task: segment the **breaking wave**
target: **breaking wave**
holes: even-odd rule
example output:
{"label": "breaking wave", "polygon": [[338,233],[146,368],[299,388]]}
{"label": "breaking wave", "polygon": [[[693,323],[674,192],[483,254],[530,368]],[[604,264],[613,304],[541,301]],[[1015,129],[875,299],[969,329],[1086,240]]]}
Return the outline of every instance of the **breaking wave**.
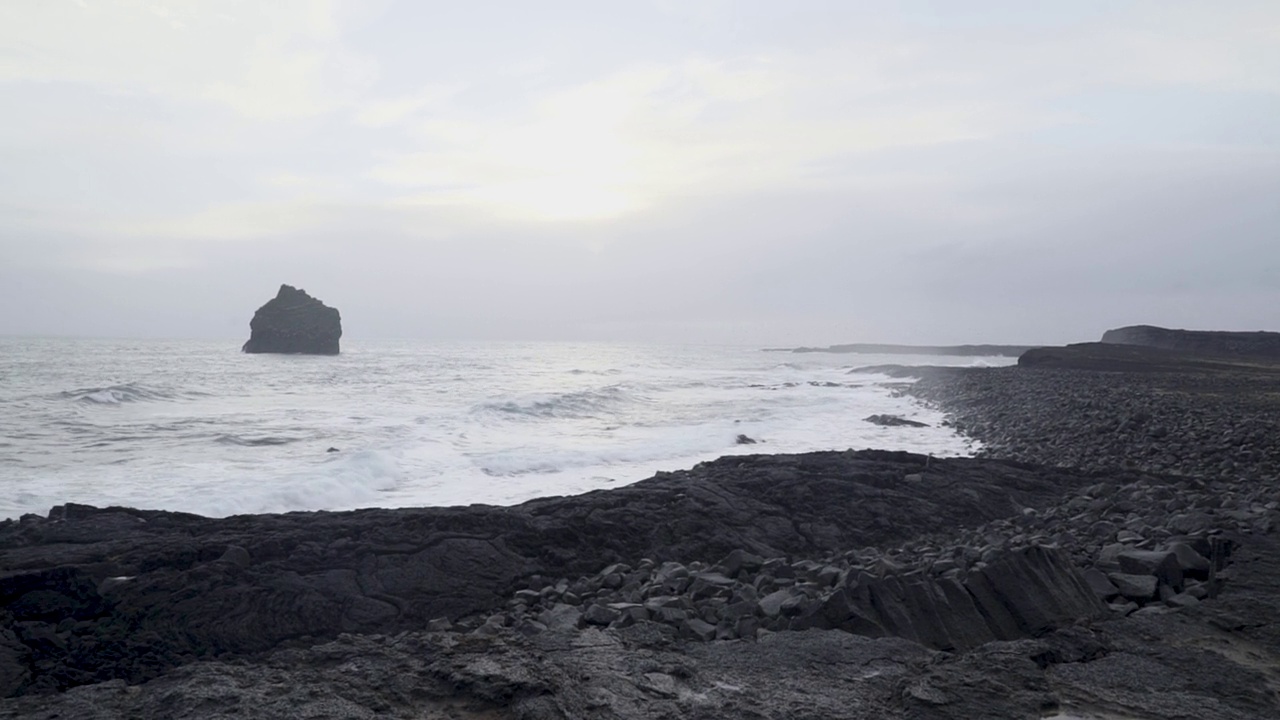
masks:
{"label": "breaking wave", "polygon": [[60,392],[59,397],[90,405],[117,405],[127,403],[151,401],[160,401],[177,399],[180,395],[140,385],[130,384],[122,384],[104,387],[88,388]]}
{"label": "breaking wave", "polygon": [[214,441],[222,444],[244,446],[248,447],[285,445],[299,441],[303,438],[296,438],[272,436],[254,437],[247,437],[228,434],[224,434],[217,437]]}
{"label": "breaking wave", "polygon": [[530,395],[520,399],[486,403],[480,407],[491,412],[535,418],[589,418],[616,412],[628,405],[647,401],[618,384],[600,388],[563,393]]}

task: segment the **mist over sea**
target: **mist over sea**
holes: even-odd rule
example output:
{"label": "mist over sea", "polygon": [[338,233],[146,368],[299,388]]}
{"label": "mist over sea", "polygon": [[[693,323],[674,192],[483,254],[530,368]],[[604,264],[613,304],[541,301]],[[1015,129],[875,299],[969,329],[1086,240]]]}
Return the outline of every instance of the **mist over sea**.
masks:
{"label": "mist over sea", "polygon": [[[851,367],[880,364],[1004,365],[1012,359],[768,353],[756,348],[585,343],[346,342],[338,357],[243,355],[234,342],[0,338],[0,519],[72,502],[187,511],[206,515],[474,503],[511,504],[539,496],[568,494],[618,486],[724,455],[876,447],[951,455],[970,453],[970,443],[938,424],[942,416],[892,393],[892,379],[876,374],[848,374]],[[863,421],[874,413],[899,414],[929,423],[930,428],[884,428]],[[735,445],[739,433],[760,440],[756,445]]]}

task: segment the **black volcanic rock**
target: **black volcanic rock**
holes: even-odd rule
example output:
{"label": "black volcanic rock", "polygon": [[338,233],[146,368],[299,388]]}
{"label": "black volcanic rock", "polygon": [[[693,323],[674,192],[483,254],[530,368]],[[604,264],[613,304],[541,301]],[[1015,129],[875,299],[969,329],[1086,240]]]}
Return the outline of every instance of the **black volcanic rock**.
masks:
{"label": "black volcanic rock", "polygon": [[[271,650],[293,638],[333,638],[344,632],[392,634],[425,627],[430,620],[492,614],[534,576],[572,578],[617,563],[713,560],[738,552],[762,557],[809,556],[878,544],[900,543],[918,536],[982,523],[1058,502],[1062,492],[1092,479],[1067,472],[964,459],[939,460],[903,453],[864,451],[730,457],[618,489],[565,498],[544,498],[510,508],[479,506],[205,518],[178,513],[69,505],[54,508],[49,517],[0,522],[0,667],[9,691],[40,692],[117,678],[137,683],[199,658],[240,656]],[[37,635],[45,631],[62,633],[51,646]],[[589,588],[568,586],[567,593],[583,596]]]}
{"label": "black volcanic rock", "polygon": [[1108,330],[1102,337],[1102,343],[1145,346],[1202,355],[1263,357],[1280,358],[1280,332],[1261,332],[1198,331],[1160,328],[1155,326],[1140,325]]}
{"label": "black volcanic rock", "polygon": [[1142,345],[1099,342],[1074,344],[1061,347],[1046,347],[1029,350],[1018,358],[1018,366],[1026,368],[1148,373],[1155,372],[1229,372],[1245,370],[1260,372],[1272,372],[1280,369],[1280,357],[1245,356],[1220,353],[1210,354]]}
{"label": "black volcanic rock", "polygon": [[863,419],[867,422],[877,425],[888,427],[928,427],[927,423],[907,419],[900,416],[883,414],[876,414]]}
{"label": "black volcanic rock", "polygon": [[269,353],[335,355],[339,353],[339,340],[342,334],[340,315],[337,309],[328,307],[302,290],[286,284],[281,286],[277,296],[258,309],[251,321],[251,336],[241,350],[247,353]]}

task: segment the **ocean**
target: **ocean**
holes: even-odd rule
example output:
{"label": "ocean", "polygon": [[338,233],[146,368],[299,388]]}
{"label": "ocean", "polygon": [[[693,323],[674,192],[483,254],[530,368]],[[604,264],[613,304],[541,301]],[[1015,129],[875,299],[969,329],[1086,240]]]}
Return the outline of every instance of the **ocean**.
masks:
{"label": "ocean", "polygon": [[[244,355],[236,342],[27,338],[0,338],[0,519],[39,513],[66,502],[174,510],[207,515],[387,507],[517,503],[531,498],[615,487],[726,455],[871,448],[901,449],[944,456],[971,454],[973,446],[940,423],[941,415],[892,392],[899,379],[848,371],[856,367],[881,364],[998,365],[1013,359],[762,352],[759,348],[594,343],[346,342],[337,357]],[[883,412],[927,422],[928,428],[884,428],[863,420]],[[736,444],[739,434],[759,441],[753,445]]]}

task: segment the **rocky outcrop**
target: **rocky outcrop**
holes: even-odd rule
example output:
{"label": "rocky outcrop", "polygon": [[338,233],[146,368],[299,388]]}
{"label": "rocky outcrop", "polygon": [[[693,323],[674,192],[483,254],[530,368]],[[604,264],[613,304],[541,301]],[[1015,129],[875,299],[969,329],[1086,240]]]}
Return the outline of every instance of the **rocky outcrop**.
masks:
{"label": "rocky outcrop", "polygon": [[1201,331],[1170,329],[1146,325],[1138,325],[1109,330],[1104,333],[1101,342],[1111,344],[1136,345],[1210,356],[1239,356],[1280,358],[1280,332],[1253,332]]}
{"label": "rocky outcrop", "polygon": [[963,556],[962,548],[940,554],[947,562],[922,561],[906,567],[879,553],[853,552],[817,561],[759,557],[738,549],[716,564],[641,561],[637,567],[615,563],[589,579],[551,581],[516,592],[506,615],[489,617],[477,631],[510,625],[525,634],[536,634],[557,626],[626,628],[640,622],[658,623],[669,636],[698,640],[758,640],[774,632],[831,629],[869,637],[901,637],[938,650],[969,650],[991,641],[1034,637],[1081,620],[1105,616],[1107,609],[1064,552],[1056,547],[1033,545],[1011,550],[995,550],[972,563],[951,560]]}
{"label": "rocky outcrop", "polygon": [[[27,651],[25,691],[48,690],[115,678],[138,682],[195,659],[263,652],[294,638],[332,638],[343,632],[392,633],[423,627],[436,618],[481,623],[522,588],[542,588],[537,578],[565,578],[596,573],[612,564],[713,562],[737,552],[767,558],[818,559],[857,548],[893,548],[920,536],[978,524],[1056,502],[1064,490],[1089,481],[1083,476],[966,459],[938,460],[908,453],[862,452],[732,457],[614,490],[532,501],[518,507],[433,508],[207,518],[166,512],[60,506],[45,518],[30,516],[0,524],[0,601],[10,614],[0,628],[13,630]],[[739,556],[728,577],[783,577],[781,566],[753,572],[750,558]],[[855,594],[872,583],[851,584],[846,575],[841,587]],[[852,569],[874,559],[834,559]],[[783,589],[760,581],[765,594]],[[710,601],[721,590],[699,590]]]}
{"label": "rocky outcrop", "polygon": [[302,290],[283,284],[275,297],[259,308],[250,322],[251,336],[241,350],[246,353],[268,353],[334,355],[339,354],[339,341],[342,334],[340,315],[337,309],[328,307]]}
{"label": "rocky outcrop", "polygon": [[[1275,718],[1280,702],[1269,688],[1277,657],[1266,643],[1280,616],[1280,550],[1270,535],[1247,536],[1250,551],[1227,571],[1216,571],[1215,528],[1252,529],[1249,519],[1213,504],[1209,488],[1189,496],[1208,518],[1208,533],[1181,541],[1121,518],[1158,506],[1130,490],[1170,482],[1135,472],[1125,485],[1045,468],[968,460],[932,460],[888,452],[730,458],[626,488],[505,509],[485,507],[254,516],[212,520],[182,514],[68,506],[0,528],[1,584],[0,676],[17,683],[18,698],[0,701],[0,717],[453,717],[461,720],[702,717],[711,720],[750,717],[909,718],[1038,717],[1145,708],[1144,717]],[[1211,584],[1231,576],[1229,591],[1199,602],[1194,590]],[[855,488],[810,506],[804,494],[843,485]],[[937,521],[931,495],[965,509]],[[737,549],[716,556],[725,543],[701,534],[718,526]],[[744,502],[768,484],[778,491],[761,505]],[[1113,576],[1141,605],[1115,594]],[[477,612],[451,614],[461,598]]]}

